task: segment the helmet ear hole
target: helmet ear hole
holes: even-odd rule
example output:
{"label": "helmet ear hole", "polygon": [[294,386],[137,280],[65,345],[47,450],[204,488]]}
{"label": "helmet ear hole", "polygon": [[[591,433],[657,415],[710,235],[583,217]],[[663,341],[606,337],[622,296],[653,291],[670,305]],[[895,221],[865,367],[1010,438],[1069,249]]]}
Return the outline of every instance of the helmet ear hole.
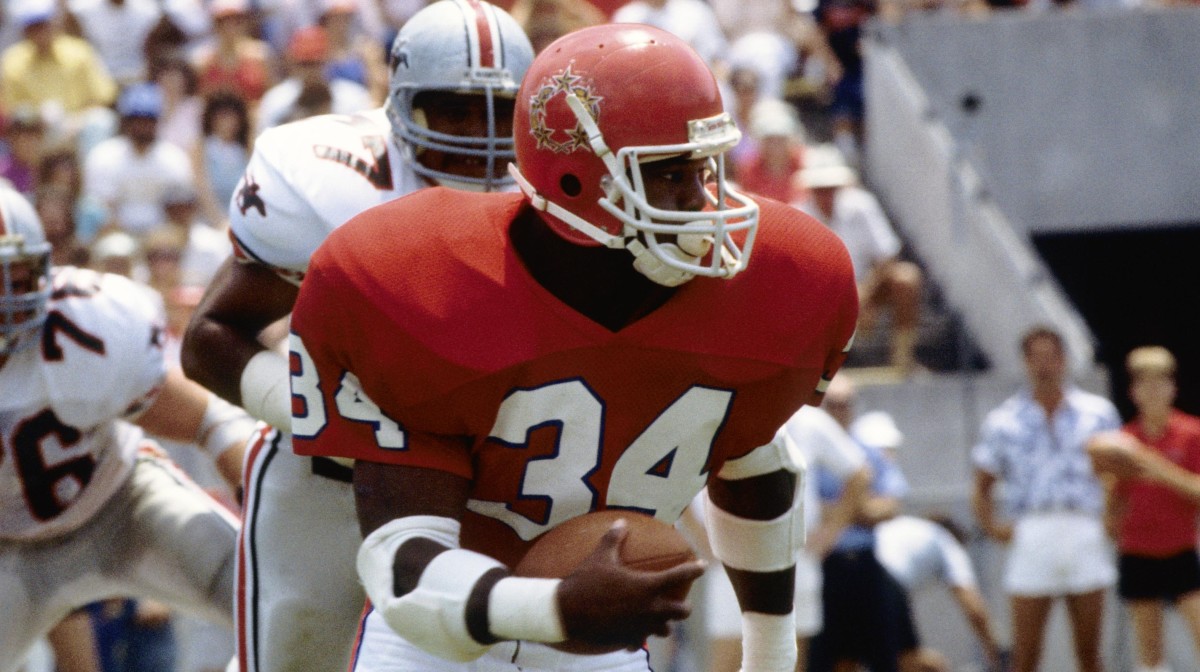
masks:
{"label": "helmet ear hole", "polygon": [[580,180],[576,175],[568,173],[562,176],[560,180],[560,187],[563,193],[570,197],[578,197],[582,192],[582,185]]}

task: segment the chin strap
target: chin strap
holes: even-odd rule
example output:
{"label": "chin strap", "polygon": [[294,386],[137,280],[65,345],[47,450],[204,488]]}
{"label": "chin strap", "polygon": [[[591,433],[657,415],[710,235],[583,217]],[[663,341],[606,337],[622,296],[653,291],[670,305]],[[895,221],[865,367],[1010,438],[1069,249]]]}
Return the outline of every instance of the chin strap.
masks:
{"label": "chin strap", "polygon": [[[669,287],[676,287],[695,277],[693,273],[669,265],[653,253],[637,239],[630,239],[625,246],[634,256],[634,261],[633,265],[635,269],[657,284]],[[683,263],[699,263],[699,258],[687,254],[677,245],[670,243],[661,243],[657,246],[660,253],[670,255]]]}
{"label": "chin strap", "polygon": [[[657,284],[669,287],[679,286],[696,276],[692,273],[669,265],[653,253],[634,236],[624,237],[612,235],[540,195],[513,163],[508,166],[509,172],[534,209],[548,213],[557,217],[602,245],[611,249],[627,249],[634,257],[633,265],[635,269]],[[660,253],[670,255],[684,263],[699,263],[700,257],[687,254],[679,245],[668,243],[659,243],[657,247]],[[689,241],[689,246],[696,247]]]}

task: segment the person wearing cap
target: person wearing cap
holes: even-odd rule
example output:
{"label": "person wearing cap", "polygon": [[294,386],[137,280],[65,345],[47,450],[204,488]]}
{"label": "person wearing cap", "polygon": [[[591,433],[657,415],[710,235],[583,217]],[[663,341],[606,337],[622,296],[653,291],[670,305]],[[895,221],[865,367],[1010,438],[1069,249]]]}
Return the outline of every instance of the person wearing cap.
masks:
{"label": "person wearing cap", "polygon": [[1130,351],[1126,358],[1130,397],[1138,413],[1121,431],[1093,436],[1087,447],[1107,486],[1109,529],[1115,533],[1118,546],[1118,593],[1130,612],[1136,642],[1137,672],[1170,672],[1163,655],[1163,603],[1171,603],[1185,620],[1196,645],[1200,649],[1200,559],[1196,553],[1197,515],[1200,510],[1200,419],[1175,408],[1177,362],[1170,350],[1161,346],[1141,346]]}
{"label": "person wearing cap", "polygon": [[805,199],[806,191],[795,179],[804,164],[804,141],[805,133],[797,111],[791,104],[777,98],[763,98],[754,103],[749,113],[749,132],[753,145],[736,159],[735,173],[737,181],[743,189],[787,203]]}
{"label": "person wearing cap", "polygon": [[335,114],[346,114],[365,111],[376,106],[369,91],[361,85],[345,79],[329,78],[325,70],[330,57],[330,44],[324,29],[317,25],[296,31],[289,41],[286,54],[291,75],[264,93],[258,109],[258,133],[293,119],[295,108],[303,92],[323,84],[328,86],[331,98],[329,111]]}
{"label": "person wearing cap", "polygon": [[[872,476],[868,492],[855,514],[853,524],[846,527],[822,562],[822,595],[824,628],[811,640],[809,672],[830,672],[852,662],[858,662],[874,672],[898,671],[902,653],[920,646],[905,591],[883,567],[875,556],[876,526],[899,514],[902,500],[909,490],[907,480],[887,451],[895,448],[903,438],[898,430],[878,432],[879,424],[857,424],[857,387],[846,374],[838,374],[830,383],[821,406],[851,437],[861,448]],[[841,496],[844,486],[842,479],[818,466],[811,474],[822,500],[829,501]]]}
{"label": "person wearing cap", "polygon": [[910,374],[918,368],[916,352],[923,274],[918,264],[900,259],[902,243],[873,193],[860,186],[856,171],[848,166],[838,149],[830,144],[807,148],[804,168],[795,176],[799,187],[808,191],[807,198],[792,202],[796,206],[821,220],[840,237],[850,253],[859,288],[860,308],[859,330],[864,332],[874,328],[882,310],[891,310],[890,362],[902,375]]}
{"label": "person wearing cap", "polygon": [[100,142],[88,152],[83,161],[83,191],[108,207],[109,220],[105,227],[122,229],[140,236],[161,223],[164,217],[162,198],[169,185],[195,181],[191,161],[186,152],[175,145],[157,138],[157,123],[162,110],[162,95],[157,85],[146,83],[127,88],[120,97],[117,108],[121,120],[120,133]]}
{"label": "person wearing cap", "polygon": [[15,0],[9,4],[10,19],[21,26],[23,38],[0,53],[0,105],[8,111],[23,105],[41,111],[55,131],[72,137],[89,123],[103,123],[97,111],[106,109],[116,97],[117,86],[104,63],[88,40],[63,33],[55,0]]}

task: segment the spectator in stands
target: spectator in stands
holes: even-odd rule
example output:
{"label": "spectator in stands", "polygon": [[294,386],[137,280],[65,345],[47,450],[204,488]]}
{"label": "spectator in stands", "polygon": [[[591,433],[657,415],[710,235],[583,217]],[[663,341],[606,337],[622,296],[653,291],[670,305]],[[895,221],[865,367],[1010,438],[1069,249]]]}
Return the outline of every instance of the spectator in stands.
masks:
{"label": "spectator in stands", "polygon": [[194,152],[201,136],[201,124],[204,102],[197,94],[198,81],[197,76],[190,62],[181,56],[175,54],[162,57],[154,62],[151,69],[151,80],[158,85],[163,97],[163,110],[158,122],[158,138],[179,147],[189,154]]}
{"label": "spectator in stands", "polygon": [[[327,85],[330,96],[329,111],[340,114],[347,114],[364,111],[374,106],[369,91],[361,85],[345,79],[328,79],[325,70],[330,54],[329,41],[322,28],[315,26],[298,30],[290,39],[286,53],[291,75],[264,93],[258,111],[258,132],[277,125],[291,119],[318,113],[310,102],[301,101],[301,93],[307,89],[310,93],[319,90],[320,85]],[[306,103],[304,111],[298,110],[298,103]]]}
{"label": "spectator in stands", "polygon": [[47,184],[37,188],[34,202],[35,208],[42,222],[47,240],[51,245],[51,263],[55,266],[84,266],[87,262],[87,251],[80,241],[76,233],[75,212],[75,200],[68,188],[54,184]]}
{"label": "spectator in stands", "polygon": [[202,141],[196,149],[198,154],[193,156],[193,164],[196,169],[199,200],[204,219],[214,226],[222,224],[227,218],[227,210],[233,194],[249,160],[251,145],[251,120],[246,102],[235,95],[228,93],[217,93],[205,100],[201,124]]}
{"label": "spectator in stands", "polygon": [[609,18],[591,2],[587,0],[514,0],[510,13],[526,32],[536,53],[562,35],[584,27],[605,23]]}
{"label": "spectator in stands", "polygon": [[385,58],[388,49],[379,38],[360,29],[356,22],[359,0],[321,0],[321,13],[318,20],[319,26],[324,30],[329,42],[329,56],[326,68],[326,76],[328,80],[343,79],[357,83],[368,90],[375,106],[381,104],[386,98],[390,74]]}
{"label": "spectator in stands", "polygon": [[735,174],[741,187],[748,191],[787,203],[802,201],[807,194],[797,177],[804,164],[804,146],[805,134],[797,112],[791,105],[777,98],[762,98],[755,103],[750,111],[748,130],[753,142],[741,157],[736,159]]}
{"label": "spectator in stands", "polygon": [[87,40],[62,33],[56,0],[14,0],[10,6],[10,18],[22,26],[23,39],[0,53],[0,103],[6,111],[25,106],[39,111],[48,125],[48,132],[52,139],[64,138],[72,140],[82,134],[104,135],[111,133],[112,117],[109,107],[116,96],[117,86],[92,46]]}
{"label": "spectator in stands", "polygon": [[882,310],[891,310],[891,364],[904,374],[912,373],[918,366],[915,353],[918,333],[923,275],[917,264],[900,259],[901,242],[874,195],[859,185],[856,172],[847,165],[836,147],[828,145],[807,148],[805,156],[805,167],[798,175],[799,183],[810,191],[808,199],[794,204],[827,224],[846,244],[854,266],[859,289],[860,307],[859,329],[864,332],[874,328]]}
{"label": "spectator in stands", "polygon": [[165,225],[147,232],[142,238],[142,247],[146,262],[147,275],[146,283],[165,299],[174,289],[182,284],[183,275],[181,262],[188,242],[186,231],[171,225]]}
{"label": "spectator in stands", "polygon": [[834,82],[829,111],[832,123],[833,141],[851,165],[857,165],[863,138],[863,125],[865,109],[861,37],[864,25],[873,17],[877,8],[876,0],[818,0],[814,14],[830,52],[837,60],[841,76]]}
{"label": "spectator in stands", "polygon": [[737,164],[749,160],[749,156],[754,153],[756,142],[749,130],[752,108],[762,99],[760,78],[756,69],[743,66],[737,66],[730,69],[726,79],[720,83],[723,87],[722,94],[726,104],[726,108],[738,126],[743,132],[738,144],[730,151],[726,165],[727,174],[737,179]]}
{"label": "spectator in stands", "polygon": [[1197,555],[1197,515],[1200,510],[1200,419],[1176,409],[1176,357],[1162,346],[1146,346],[1133,349],[1126,357],[1130,396],[1138,415],[1119,432],[1096,435],[1087,446],[1102,474],[1121,478],[1108,478],[1110,527],[1116,532],[1119,551],[1119,593],[1131,613],[1137,647],[1138,672],[1169,672],[1163,656],[1163,603],[1173,603],[1190,628],[1195,643],[1200,650],[1200,560]]}
{"label": "spectator in stands", "polygon": [[[179,262],[179,278],[175,283],[190,286],[207,286],[218,268],[231,253],[231,249],[223,220],[215,227],[199,219],[199,200],[195,189],[191,184],[181,183],[168,186],[163,196],[163,205],[166,217],[161,228],[175,231],[173,236],[182,240]],[[147,244],[147,257],[152,261],[153,250]]]}
{"label": "spectator in stands", "polygon": [[181,148],[157,139],[157,123],[162,110],[162,95],[157,85],[147,83],[134,86],[124,91],[118,104],[122,131],[116,136],[98,143],[84,159],[83,190],[105,205],[109,214],[108,227],[122,229],[141,236],[164,220],[162,198],[169,185],[194,182],[190,158]]}
{"label": "spectator in stands", "polygon": [[0,155],[0,177],[8,181],[12,187],[28,198],[32,196],[36,186],[37,171],[45,143],[45,125],[38,110],[28,106],[21,106],[10,111],[4,123],[4,150]]}
{"label": "spectator in stands", "polygon": [[[1082,391],[1068,382],[1067,355],[1062,336],[1050,327],[1040,326],[1028,330],[1020,341],[1028,381],[1027,386],[987,414],[972,456],[976,472],[973,504],[980,526],[987,535],[1009,545],[1004,585],[1011,604],[1013,671],[1032,672],[1038,669],[1047,617],[1056,598],[1064,598],[1072,627],[1075,656],[1080,672],[1100,671],[1100,641],[1106,589],[1116,581],[1116,571],[1103,526],[1104,493],[1087,456],[1086,443],[1094,434],[1119,427],[1118,411],[1108,399]],[[1003,482],[1009,511],[1015,522],[1004,521],[997,511],[996,483]]]}
{"label": "spectator in stands", "polygon": [[84,194],[82,188],[82,169],[76,151],[69,147],[58,147],[45,151],[39,164],[37,183],[39,189],[54,187],[70,195],[73,205],[73,216],[75,236],[84,245],[90,243],[107,220],[108,215],[104,204],[92,197]]}
{"label": "spectator in stands", "polygon": [[[804,407],[791,417],[781,430],[800,452],[811,469],[821,468],[842,484],[839,495],[823,502],[818,493],[817,478],[804,478],[799,501],[803,501],[807,532],[806,548],[796,562],[795,607],[800,670],[805,670],[809,639],[822,629],[821,563],[845,530],[853,521],[866,496],[871,480],[871,473],[862,449],[831,416],[819,407]],[[723,568],[714,561],[705,576],[705,624],[709,640],[709,672],[738,672],[742,659],[741,620],[733,590]],[[700,537],[705,536],[701,526],[688,525]],[[692,521],[698,516],[694,510],[689,510]],[[704,552],[707,544],[700,544]]]}
{"label": "spectator in stands", "polygon": [[101,273],[112,273],[143,282],[147,276],[146,268],[138,239],[123,231],[109,230],[99,235],[89,246],[88,267]]}
{"label": "spectator in stands", "polygon": [[[908,484],[902,473],[881,447],[855,438],[852,431],[857,395],[855,386],[846,374],[838,374],[828,387],[822,406],[855,440],[862,449],[873,476],[869,491],[855,515],[854,524],[845,529],[822,563],[823,586],[822,593],[824,628],[812,639],[809,660],[809,671],[826,672],[859,663],[874,672],[898,671],[900,653],[918,647],[917,634],[904,591],[879,562],[874,552],[876,543],[875,526],[899,514],[902,498],[907,494]],[[818,467],[808,478],[816,479],[822,500],[828,500],[841,494],[842,485],[836,477]]]}
{"label": "spectator in stands", "polygon": [[714,70],[718,75],[722,74],[726,62],[728,45],[724,34],[711,7],[703,0],[633,0],[616,10],[612,17],[612,23],[641,23],[651,25],[667,31],[686,41]]}
{"label": "spectator in stands", "polygon": [[199,83],[198,95],[207,96],[217,92],[230,92],[244,99],[252,106],[258,102],[275,79],[275,63],[267,43],[252,36],[252,24],[247,0],[212,0],[209,9],[213,23],[213,40],[197,49],[193,60]]}
{"label": "spectator in stands", "polygon": [[119,86],[124,87],[146,80],[148,72],[144,49],[136,47],[144,44],[147,38],[162,16],[160,4],[155,0],[67,0],[67,7],[80,29],[83,37],[95,48],[97,54]]}
{"label": "spectator in stands", "polygon": [[[876,527],[876,554],[881,563],[911,596],[919,591],[940,583],[949,588],[963,615],[978,639],[986,669],[992,672],[1001,672],[1002,654],[972,562],[964,547],[961,529],[950,520],[901,515],[882,523]],[[942,657],[924,646],[902,655],[901,670],[929,668],[930,659]]]}

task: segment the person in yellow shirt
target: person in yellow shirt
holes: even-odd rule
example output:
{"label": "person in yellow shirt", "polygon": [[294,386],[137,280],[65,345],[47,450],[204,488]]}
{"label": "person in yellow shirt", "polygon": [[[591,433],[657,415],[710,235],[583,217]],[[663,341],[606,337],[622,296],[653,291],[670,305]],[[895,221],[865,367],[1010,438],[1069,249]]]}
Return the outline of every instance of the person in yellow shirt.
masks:
{"label": "person in yellow shirt", "polygon": [[107,117],[111,126],[111,111],[106,114],[97,112],[110,106],[116,97],[117,86],[93,48],[87,41],[64,33],[53,0],[18,0],[14,5],[12,19],[22,26],[23,38],[0,53],[0,103],[6,111],[24,105],[39,109],[52,129],[61,132],[67,137],[75,137],[85,126],[100,123]]}

